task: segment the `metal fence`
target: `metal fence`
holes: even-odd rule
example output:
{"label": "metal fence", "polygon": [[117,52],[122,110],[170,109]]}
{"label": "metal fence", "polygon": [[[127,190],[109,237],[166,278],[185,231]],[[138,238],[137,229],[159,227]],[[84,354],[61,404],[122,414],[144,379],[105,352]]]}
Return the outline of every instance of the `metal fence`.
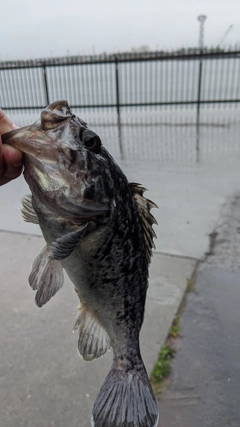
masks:
{"label": "metal fence", "polygon": [[43,60],[0,62],[0,105],[18,125],[22,126],[30,123],[38,118],[41,110],[49,103],[61,98],[67,99],[71,107],[99,133],[112,153],[117,157],[124,159],[182,159],[189,160],[202,158],[212,152],[229,150],[234,152],[239,149],[239,141],[237,137],[239,133],[240,83],[240,50],[230,50],[226,52],[202,52],[192,51],[176,53],[150,52],[139,54],[124,54],[104,56],[55,58]]}

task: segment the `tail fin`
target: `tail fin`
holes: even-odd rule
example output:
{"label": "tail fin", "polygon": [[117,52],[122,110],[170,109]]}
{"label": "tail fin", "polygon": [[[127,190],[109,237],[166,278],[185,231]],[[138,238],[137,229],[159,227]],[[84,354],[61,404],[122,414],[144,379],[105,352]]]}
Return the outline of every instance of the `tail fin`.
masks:
{"label": "tail fin", "polygon": [[102,386],[94,404],[92,414],[92,427],[156,427],[158,424],[158,409],[145,368],[142,366],[142,371],[125,372],[119,369],[112,368],[105,380]]}

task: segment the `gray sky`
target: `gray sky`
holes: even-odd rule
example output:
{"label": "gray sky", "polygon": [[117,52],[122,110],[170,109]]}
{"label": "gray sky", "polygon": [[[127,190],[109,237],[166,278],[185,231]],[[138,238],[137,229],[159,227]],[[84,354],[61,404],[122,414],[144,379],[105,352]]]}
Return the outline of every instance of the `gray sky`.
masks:
{"label": "gray sky", "polygon": [[234,25],[222,45],[240,43],[240,0],[132,0],[10,0],[3,0],[1,5],[0,48],[0,60],[25,59],[43,57],[98,53],[123,51],[146,45],[153,49],[171,49],[196,46],[198,42],[199,24],[196,17],[200,14],[208,15],[205,25],[205,45],[211,46],[216,45],[220,42],[230,25]]}

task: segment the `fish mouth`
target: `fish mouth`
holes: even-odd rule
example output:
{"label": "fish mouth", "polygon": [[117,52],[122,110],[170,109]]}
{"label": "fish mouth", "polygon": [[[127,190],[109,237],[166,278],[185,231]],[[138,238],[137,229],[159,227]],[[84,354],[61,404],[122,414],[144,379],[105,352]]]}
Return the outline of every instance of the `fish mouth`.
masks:
{"label": "fish mouth", "polygon": [[74,116],[66,100],[59,100],[52,103],[43,110],[41,114],[41,124],[42,130],[51,130],[56,128],[61,124],[67,120],[72,118]]}
{"label": "fish mouth", "polygon": [[[59,154],[58,144],[59,140],[59,134],[64,134],[69,133],[69,128],[64,130],[64,125],[72,120],[75,116],[72,112],[66,100],[58,100],[60,101],[53,102],[42,111],[40,120],[39,120],[32,125],[20,128],[4,134],[2,136],[2,142],[18,149],[24,153],[29,154],[40,160],[56,161]],[[81,126],[80,121],[75,123]]]}

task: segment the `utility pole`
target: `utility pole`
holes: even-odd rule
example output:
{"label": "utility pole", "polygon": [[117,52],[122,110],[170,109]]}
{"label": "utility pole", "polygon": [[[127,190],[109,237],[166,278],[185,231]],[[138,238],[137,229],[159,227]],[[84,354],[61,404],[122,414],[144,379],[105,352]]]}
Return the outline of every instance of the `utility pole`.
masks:
{"label": "utility pole", "polygon": [[201,52],[202,52],[204,45],[204,24],[207,18],[207,16],[205,15],[199,15],[198,18],[199,23],[200,21],[199,38],[199,47]]}

